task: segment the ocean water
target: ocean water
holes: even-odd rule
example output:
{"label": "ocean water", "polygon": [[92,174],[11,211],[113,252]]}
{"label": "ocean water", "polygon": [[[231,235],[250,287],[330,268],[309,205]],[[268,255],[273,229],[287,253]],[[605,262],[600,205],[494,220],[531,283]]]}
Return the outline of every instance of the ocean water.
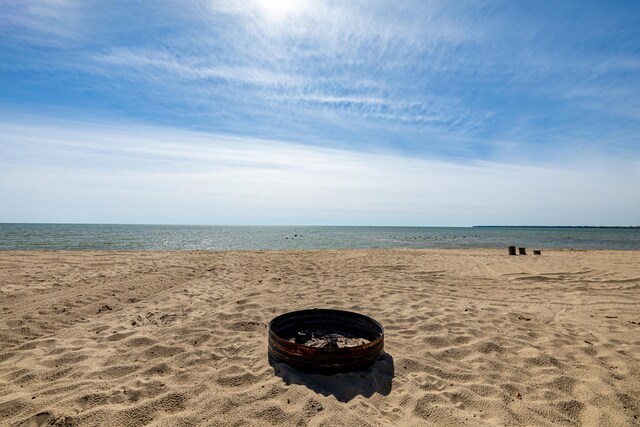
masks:
{"label": "ocean water", "polygon": [[345,249],[394,248],[500,248],[512,245],[531,249],[546,248],[640,250],[640,228],[581,228],[481,227],[466,228],[430,227],[269,226],[118,225],[96,224],[0,224],[0,250],[161,250],[172,251],[195,250]]}

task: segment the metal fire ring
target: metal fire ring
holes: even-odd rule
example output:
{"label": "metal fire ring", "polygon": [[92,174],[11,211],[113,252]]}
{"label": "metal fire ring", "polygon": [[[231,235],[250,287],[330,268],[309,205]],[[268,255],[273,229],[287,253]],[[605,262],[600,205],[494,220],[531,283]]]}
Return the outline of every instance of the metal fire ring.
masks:
{"label": "metal fire ring", "polygon": [[[268,352],[271,359],[277,362],[287,364],[301,371],[323,374],[330,374],[365,369],[373,365],[383,352],[384,346],[384,330],[381,324],[367,316],[353,312],[330,309],[311,309],[286,313],[276,317],[269,323],[268,332]],[[315,347],[295,342],[294,338],[300,331],[319,330],[328,331],[347,336],[362,338],[370,342],[364,344],[346,347]]]}

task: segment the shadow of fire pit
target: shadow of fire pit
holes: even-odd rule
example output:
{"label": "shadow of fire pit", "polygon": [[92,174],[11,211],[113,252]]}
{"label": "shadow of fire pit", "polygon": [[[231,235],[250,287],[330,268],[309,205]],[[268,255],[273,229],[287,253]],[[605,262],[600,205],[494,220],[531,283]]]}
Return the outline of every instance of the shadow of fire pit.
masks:
{"label": "shadow of fire pit", "polygon": [[390,393],[392,386],[392,380],[395,374],[393,357],[385,352],[372,366],[365,370],[325,375],[313,374],[299,371],[284,363],[278,363],[269,357],[269,363],[274,369],[275,375],[283,379],[284,383],[288,385],[295,384],[302,385],[317,393],[327,396],[333,395],[339,402],[347,402],[360,395],[366,397],[371,397],[375,392],[385,396]]}

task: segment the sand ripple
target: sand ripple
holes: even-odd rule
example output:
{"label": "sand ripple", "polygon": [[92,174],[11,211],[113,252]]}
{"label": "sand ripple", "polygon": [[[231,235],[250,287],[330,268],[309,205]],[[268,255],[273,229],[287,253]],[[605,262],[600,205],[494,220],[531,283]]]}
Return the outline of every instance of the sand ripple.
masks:
{"label": "sand ripple", "polygon": [[[640,252],[545,251],[542,257],[510,257],[497,250],[442,251],[430,250],[364,251],[136,253],[94,252],[0,252],[0,425],[71,426],[289,425],[293,426],[546,425],[638,425],[640,414]],[[358,311],[373,316],[385,326],[387,354],[368,371],[326,377],[299,373],[282,364],[269,363],[266,350],[266,325],[271,318],[286,311],[312,307],[333,307]]]}

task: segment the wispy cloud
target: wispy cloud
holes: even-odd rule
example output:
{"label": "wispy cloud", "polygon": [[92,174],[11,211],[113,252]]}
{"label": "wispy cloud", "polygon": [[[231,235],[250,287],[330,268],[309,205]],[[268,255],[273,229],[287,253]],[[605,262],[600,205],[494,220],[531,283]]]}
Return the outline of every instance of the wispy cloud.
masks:
{"label": "wispy cloud", "polygon": [[97,62],[112,66],[119,66],[144,78],[150,74],[167,73],[170,77],[188,80],[201,80],[220,79],[225,81],[258,86],[293,86],[301,84],[301,79],[288,75],[275,73],[267,69],[254,68],[245,66],[213,66],[204,64],[198,58],[180,57],[164,52],[142,50],[118,49],[107,53],[97,54],[94,58]]}
{"label": "wispy cloud", "polygon": [[77,2],[70,0],[15,1],[9,0],[3,4],[0,16],[0,35],[41,46],[62,46],[76,39],[76,34],[82,18]]}
{"label": "wispy cloud", "polygon": [[0,221],[103,221],[110,217],[127,222],[283,223],[420,224],[470,225],[475,223],[600,224],[630,224],[640,215],[640,199],[633,183],[640,179],[640,164],[631,162],[618,163],[615,171],[607,170],[607,164],[593,159],[600,167],[571,165],[526,166],[479,161],[464,165],[395,155],[306,146],[298,144],[120,124],[111,125],[54,121],[37,127],[0,121],[1,178],[0,190],[5,201],[0,211]]}
{"label": "wispy cloud", "polygon": [[[131,46],[130,40],[121,36],[123,23],[130,19],[107,10],[108,23],[97,18],[102,8],[97,5],[76,9],[85,13],[84,27],[73,35],[92,48],[47,58],[53,69],[73,69],[123,83],[143,82],[154,87],[147,96],[189,101],[181,104],[184,109],[176,114],[189,114],[187,103],[197,105],[198,114],[217,113],[221,104],[237,104],[246,99],[245,115],[260,117],[265,109],[275,108],[304,124],[317,113],[325,120],[321,127],[341,126],[339,122],[327,123],[330,117],[324,114],[332,107],[337,113],[358,121],[439,125],[445,127],[473,127],[491,112],[464,109],[457,94],[441,93],[425,97],[422,92],[409,93],[399,82],[417,78],[421,68],[435,66],[435,56],[425,62],[417,58],[422,54],[442,54],[445,46],[453,46],[479,38],[478,31],[470,31],[461,17],[448,16],[444,3],[432,2],[410,10],[393,4],[364,6],[354,2],[300,2],[251,0],[247,2],[212,1],[173,4],[176,19],[171,31],[141,45]],[[19,17],[37,22],[40,16],[30,5],[15,13]],[[146,25],[153,30],[163,18],[149,8],[146,12]],[[102,48],[104,39],[96,43],[91,39],[96,35],[109,38],[115,36],[116,47]],[[115,22],[116,33],[104,29],[110,22]],[[167,12],[173,7],[165,3],[157,9]],[[388,78],[394,75],[398,77],[396,83]]]}

